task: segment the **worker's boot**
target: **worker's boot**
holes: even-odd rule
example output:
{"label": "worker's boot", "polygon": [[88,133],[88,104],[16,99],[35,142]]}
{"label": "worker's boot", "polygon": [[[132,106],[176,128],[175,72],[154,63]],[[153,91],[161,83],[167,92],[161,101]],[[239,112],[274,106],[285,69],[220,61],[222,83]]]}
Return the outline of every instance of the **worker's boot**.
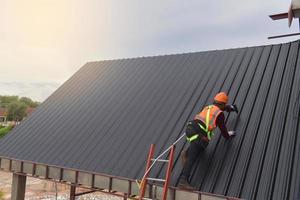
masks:
{"label": "worker's boot", "polygon": [[196,188],[195,188],[189,184],[187,178],[183,176],[181,176],[178,184],[178,188],[188,190],[196,190]]}
{"label": "worker's boot", "polygon": [[181,153],[181,162],[182,166],[185,166],[186,160],[187,162],[187,150],[183,150]]}

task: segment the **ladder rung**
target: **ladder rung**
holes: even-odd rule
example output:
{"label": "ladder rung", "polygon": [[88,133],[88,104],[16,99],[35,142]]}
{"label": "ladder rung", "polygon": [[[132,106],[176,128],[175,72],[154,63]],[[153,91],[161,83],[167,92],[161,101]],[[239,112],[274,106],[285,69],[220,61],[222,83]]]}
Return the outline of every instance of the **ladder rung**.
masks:
{"label": "ladder rung", "polygon": [[146,180],[155,181],[165,182],[165,180],[163,179],[150,178],[146,178],[148,179]]}
{"label": "ladder rung", "polygon": [[161,159],[156,159],[158,160],[155,159],[151,159],[151,161],[155,161],[155,160],[159,162],[169,162],[169,160]]}

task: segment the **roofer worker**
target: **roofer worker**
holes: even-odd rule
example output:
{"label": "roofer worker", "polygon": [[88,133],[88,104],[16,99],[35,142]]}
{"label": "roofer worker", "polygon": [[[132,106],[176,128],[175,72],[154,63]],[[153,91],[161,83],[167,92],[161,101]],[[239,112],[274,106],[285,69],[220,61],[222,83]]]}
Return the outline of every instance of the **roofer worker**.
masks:
{"label": "roofer worker", "polygon": [[213,136],[213,131],[217,126],[221,131],[222,136],[227,139],[235,135],[235,131],[227,131],[225,124],[225,118],[224,111],[229,112],[235,111],[237,114],[238,110],[236,105],[227,105],[228,101],[228,97],[226,93],[220,92],[214,97],[214,101],[213,105],[206,106],[203,110],[194,117],[194,119],[188,122],[185,131],[187,139],[190,145],[187,150],[182,152],[183,164],[183,171],[178,186],[182,188],[189,189],[194,189],[188,182],[191,170],[200,152],[204,150]]}

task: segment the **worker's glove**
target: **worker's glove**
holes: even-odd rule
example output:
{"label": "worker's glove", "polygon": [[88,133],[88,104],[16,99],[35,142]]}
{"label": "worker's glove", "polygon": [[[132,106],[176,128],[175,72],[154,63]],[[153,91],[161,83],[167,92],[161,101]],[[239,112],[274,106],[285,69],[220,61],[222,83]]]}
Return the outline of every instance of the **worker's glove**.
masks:
{"label": "worker's glove", "polygon": [[236,135],[236,131],[228,131],[228,133],[230,137],[234,137]]}
{"label": "worker's glove", "polygon": [[236,105],[234,104],[232,105],[226,105],[225,111],[226,110],[228,112],[234,112],[238,113],[238,109]]}

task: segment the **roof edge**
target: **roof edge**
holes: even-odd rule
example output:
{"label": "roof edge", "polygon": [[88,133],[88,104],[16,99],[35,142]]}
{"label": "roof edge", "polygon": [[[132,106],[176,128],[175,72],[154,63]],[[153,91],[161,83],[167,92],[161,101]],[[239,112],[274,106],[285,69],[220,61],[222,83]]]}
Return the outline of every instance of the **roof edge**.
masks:
{"label": "roof edge", "polygon": [[111,61],[130,60],[145,58],[161,57],[166,56],[174,56],[190,54],[199,53],[204,53],[217,51],[232,50],[238,50],[248,48],[266,47],[267,46],[282,45],[292,43],[300,41],[300,39],[299,39],[292,41],[288,42],[271,44],[261,45],[250,46],[242,47],[237,47],[221,49],[215,49],[200,51],[194,51],[179,53],[173,53],[167,54],[169,53],[164,54],[150,55],[141,56],[124,58],[120,58],[106,59],[93,61],[89,61],[85,64],[95,63],[99,63],[102,62]]}

